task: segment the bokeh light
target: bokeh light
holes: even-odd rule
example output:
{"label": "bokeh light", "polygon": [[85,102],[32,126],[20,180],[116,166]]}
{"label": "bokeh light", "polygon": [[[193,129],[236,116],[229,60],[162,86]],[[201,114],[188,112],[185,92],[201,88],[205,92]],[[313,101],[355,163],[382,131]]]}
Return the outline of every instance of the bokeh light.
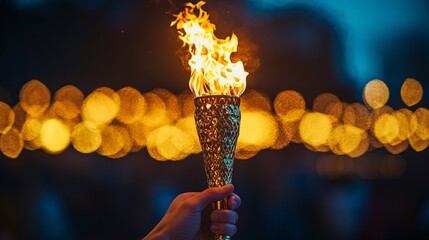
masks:
{"label": "bokeh light", "polygon": [[41,124],[40,131],[40,140],[43,147],[50,153],[57,153],[61,152],[66,149],[70,142],[70,135],[71,135],[69,127],[65,123],[58,119],[47,119]]}
{"label": "bokeh light", "polygon": [[82,119],[91,122],[97,126],[101,126],[110,123],[117,115],[119,111],[120,105],[120,99],[117,93],[111,89],[104,87],[96,90],[89,95],[84,101],[82,105]]}
{"label": "bokeh light", "polygon": [[97,151],[100,155],[107,156],[111,156],[117,154],[123,148],[125,144],[124,142],[125,140],[117,126],[111,125],[109,125],[103,128],[101,133],[102,141],[100,146],[97,150]]}
{"label": "bokeh light", "polygon": [[278,130],[277,124],[273,116],[263,111],[258,112],[256,111],[243,111],[242,114],[240,134],[238,138],[237,150],[244,149],[248,151],[256,152],[262,149],[268,148],[273,145],[277,138]]}
{"label": "bokeh light", "polygon": [[[64,151],[71,143],[74,149],[84,154],[96,152],[100,155],[115,159],[123,157],[132,152],[142,151],[145,147],[151,157],[160,161],[184,159],[191,154],[199,154],[201,149],[194,121],[194,96],[188,91],[176,95],[165,89],[157,89],[144,93],[128,86],[117,91],[106,87],[97,88],[86,96],[76,87],[68,85],[58,89],[50,103],[50,92],[43,83],[37,80],[31,80],[20,90],[20,101],[13,108],[0,101],[0,118],[1,150],[6,157],[17,158],[23,149],[34,151],[41,148],[50,153],[55,154]],[[304,97],[298,92],[291,90],[280,91],[273,101],[263,93],[253,90],[249,90],[241,96],[241,106],[242,118],[236,153],[236,159],[249,159],[265,149],[283,149],[291,143],[303,144],[309,150],[319,152],[330,152],[345,159],[364,157],[366,153],[374,149],[384,148],[393,155],[399,154],[410,148],[418,152],[423,151],[429,147],[429,109],[419,106],[415,111],[405,108],[396,110],[386,104],[389,94],[387,86],[381,80],[373,80],[368,83],[363,94],[366,106],[360,103],[345,103],[332,93],[322,93],[315,98],[311,109],[307,109]],[[339,176],[348,175],[349,163],[338,158],[334,173],[327,170],[325,160],[321,161],[320,170],[325,175]],[[366,178],[375,176],[381,167],[377,165],[374,169],[360,166],[366,162],[354,167],[353,174]],[[402,89],[402,96],[410,96],[415,89],[419,91],[414,79],[407,79]],[[416,105],[420,101],[413,100]]]}
{"label": "bokeh light", "polygon": [[92,123],[88,121],[83,121],[75,126],[72,132],[71,137],[72,144],[74,148],[78,151],[82,153],[90,153],[96,151],[100,147],[102,140],[101,134],[99,129]]}
{"label": "bokeh light", "polygon": [[385,144],[393,142],[393,140],[399,136],[400,128],[399,122],[397,118],[393,115],[385,113],[380,116],[376,121],[374,125],[374,133],[376,137],[379,142]]}
{"label": "bokeh light", "polygon": [[21,152],[24,144],[22,139],[21,134],[17,129],[13,128],[6,132],[7,133],[1,135],[0,140],[0,149],[2,153],[6,156],[10,158],[17,158]]}
{"label": "bokeh light", "polygon": [[0,133],[4,133],[3,134],[9,131],[13,124],[15,119],[15,114],[9,105],[5,104],[7,103],[0,102]]}
{"label": "bokeh light", "polygon": [[316,112],[312,112],[304,115],[299,126],[299,132],[301,137],[304,142],[309,144],[315,147],[322,145],[326,145],[331,133],[332,129],[332,122],[331,118],[327,115],[320,113]]}
{"label": "bokeh light", "polygon": [[275,111],[280,118],[284,121],[289,122],[293,122],[298,120],[302,117],[305,112],[306,108],[306,104],[303,97],[300,93],[290,90],[286,90],[288,91],[283,91],[278,94],[277,95],[274,101],[274,107]]}
{"label": "bokeh light", "polygon": [[366,84],[365,89],[364,87],[363,98],[364,102],[369,106],[374,109],[378,109],[384,106],[387,102],[389,98],[389,90],[387,86],[383,81],[379,80],[372,80]]}
{"label": "bokeh light", "polygon": [[412,78],[407,78],[404,82],[401,88],[400,94],[403,101],[409,107],[417,104],[422,99],[423,95],[423,89],[421,83],[416,80]]}
{"label": "bokeh light", "polygon": [[77,88],[71,85],[68,85],[61,88],[56,92],[54,96],[54,100],[52,108],[53,108],[56,115],[61,118],[66,119],[73,119],[79,116],[82,103],[84,99],[83,93]]}
{"label": "bokeh light", "polygon": [[120,122],[128,124],[133,123],[141,119],[145,113],[146,109],[146,102],[144,98],[139,91],[133,88],[129,87],[124,87],[117,92],[119,96],[120,100],[120,107],[118,115],[116,117]]}
{"label": "bokeh light", "polygon": [[42,115],[48,108],[50,103],[51,98],[49,89],[41,82],[37,80],[31,80],[23,86],[20,92],[19,97],[21,106],[25,110],[27,114],[33,117],[38,117]]}

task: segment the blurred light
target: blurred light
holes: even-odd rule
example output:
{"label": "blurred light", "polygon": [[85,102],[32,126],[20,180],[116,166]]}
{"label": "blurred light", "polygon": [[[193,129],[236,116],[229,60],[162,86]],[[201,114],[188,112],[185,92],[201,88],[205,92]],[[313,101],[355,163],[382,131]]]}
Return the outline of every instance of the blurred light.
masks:
{"label": "blurred light", "polygon": [[2,153],[6,156],[10,158],[17,158],[21,152],[24,144],[22,139],[21,134],[17,129],[13,128],[12,127],[9,131],[4,134],[1,135],[0,140],[0,149]]}
{"label": "blurred light", "polygon": [[157,137],[159,129],[154,129],[156,130],[151,131],[148,136],[147,139],[147,150],[150,156],[154,159],[159,161],[163,161],[167,160],[164,156],[159,153],[157,146]]}
{"label": "blurred light", "polygon": [[278,131],[276,122],[272,115],[265,112],[260,112],[254,111],[250,112],[246,111],[243,111],[242,114],[240,130],[240,134],[238,138],[237,149],[245,149],[249,151],[256,152],[264,148],[268,148],[274,144],[277,138]]}
{"label": "blurred light", "polygon": [[116,126],[108,125],[103,128],[101,133],[102,141],[100,146],[97,150],[97,152],[101,155],[106,156],[110,156],[118,153],[124,146],[124,140],[120,130],[118,130]]}
{"label": "blurred light", "polygon": [[245,148],[239,148],[241,149],[236,149],[235,158],[235,159],[244,160],[251,158],[255,156],[256,156],[259,151],[252,151],[251,149],[249,150]]}
{"label": "blurred light", "polygon": [[389,90],[387,86],[383,81],[379,80],[372,80],[366,84],[365,89],[364,87],[363,98],[364,102],[369,106],[374,109],[378,109],[384,106],[387,102],[389,98]]}
{"label": "blurred light", "polygon": [[179,109],[179,102],[177,97],[169,91],[165,89],[156,89],[151,92],[154,93],[160,97],[164,103],[166,108],[166,113],[165,117],[166,123],[171,123],[175,121],[177,121],[181,114],[181,112]]}
{"label": "blurred light", "polygon": [[42,124],[40,120],[36,118],[28,118],[24,123],[21,130],[23,138],[26,141],[31,141],[39,137],[41,129]]}
{"label": "blurred light", "polygon": [[29,141],[24,141],[24,149],[31,151],[33,151],[41,148],[42,146],[42,145],[41,141],[39,137],[38,137],[34,139]]}
{"label": "blurred light", "polygon": [[179,120],[176,124],[177,127],[180,128],[184,135],[182,141],[180,150],[183,152],[191,154],[196,154],[202,151],[197,132],[194,117],[193,115],[185,117]]}
{"label": "blurred light", "polygon": [[27,114],[33,117],[38,117],[42,115],[48,108],[50,103],[51,98],[49,89],[41,82],[37,80],[31,80],[23,86],[20,92],[19,97],[21,106],[25,110]]}
{"label": "blurred light", "polygon": [[[43,147],[48,153],[58,153],[64,150],[71,141],[76,150],[82,153],[90,153],[96,151],[100,154],[112,158],[121,158],[132,152],[137,152],[146,147],[151,157],[158,160],[180,160],[191,154],[201,153],[201,148],[195,127],[193,95],[187,91],[177,96],[164,89],[157,89],[143,94],[131,87],[125,87],[116,92],[108,87],[98,88],[85,98],[80,90],[70,85],[61,88],[54,94],[54,101],[49,108],[50,91],[38,80],[30,80],[19,93],[22,100],[11,109],[7,104],[0,102],[0,133],[9,133],[12,139],[17,130],[26,150],[35,150]],[[290,90],[280,92],[272,103],[267,96],[252,89],[241,97],[242,122],[236,152],[236,159],[247,159],[256,155],[261,149],[284,149],[290,142],[303,144],[307,149],[317,152],[331,152],[335,154],[356,158],[374,149],[383,147],[392,154],[400,154],[410,146],[416,151],[424,151],[429,145],[429,110],[422,107],[413,112],[406,108],[395,110],[387,105],[381,104],[380,91],[389,93],[383,82],[375,80],[368,83],[366,90],[367,104],[372,101],[379,106],[372,106],[372,111],[362,104],[341,102],[336,96],[330,93],[323,93],[316,97],[313,103],[313,112],[307,110],[305,100],[300,93]],[[376,170],[367,170],[363,175],[370,178]],[[31,99],[44,103],[42,105],[34,104]],[[26,104],[27,111],[20,104]],[[10,149],[9,156],[15,156]],[[275,113],[271,112],[274,105]]]}
{"label": "blurred light", "polygon": [[425,108],[418,108],[414,113],[415,118],[416,116],[417,121],[417,125],[415,133],[421,140],[429,140],[429,110]]}
{"label": "blurred light", "polygon": [[58,101],[62,102],[63,101],[67,101],[71,102],[75,105],[80,108],[84,99],[84,95],[83,94],[77,87],[70,85],[66,85],[58,90],[54,95],[54,102]]}
{"label": "blurred light", "polygon": [[266,95],[255,90],[247,90],[240,98],[240,109],[243,111],[264,111],[271,112],[272,108],[271,102],[269,98]]}
{"label": "blurred light", "polygon": [[383,114],[375,121],[374,126],[374,134],[377,138],[378,141],[383,144],[394,142],[392,141],[399,136],[400,127],[398,119],[394,116],[390,114],[384,113],[386,114]]}
{"label": "blurred light", "polygon": [[285,147],[291,142],[292,138],[291,133],[292,135],[292,132],[287,130],[283,124],[282,125],[282,120],[277,115],[276,120],[276,122],[278,131],[277,138],[273,145],[270,147],[273,149],[281,149]]}
{"label": "blurred light", "polygon": [[160,160],[180,160],[189,155],[181,151],[184,147],[182,143],[183,136],[185,135],[183,131],[179,128],[175,126],[170,125],[166,125],[152,132],[155,136],[154,143],[158,153],[163,158]]}
{"label": "blurred light", "polygon": [[128,131],[125,127],[118,125],[114,125],[115,129],[120,133],[123,140],[123,145],[121,149],[116,153],[111,155],[108,155],[109,158],[117,159],[125,156],[130,152],[133,146],[133,141]]}
{"label": "blurred light", "polygon": [[416,80],[412,78],[407,78],[402,85],[400,93],[401,93],[401,97],[404,103],[409,107],[415,105],[420,102],[423,96],[423,89],[421,83]]}
{"label": "blurred light", "polygon": [[142,148],[146,146],[146,140],[148,131],[147,127],[140,122],[136,122],[131,124],[127,125],[129,133],[133,143],[132,147],[130,151],[132,152],[136,152],[141,150]]}
{"label": "blurred light", "polygon": [[48,119],[43,121],[40,129],[40,138],[42,146],[50,153],[58,153],[66,149],[70,142],[70,130],[67,125],[62,122],[61,120],[57,119]]}
{"label": "blurred light", "polygon": [[85,121],[89,121],[99,127],[106,124],[110,123],[116,116],[119,111],[120,101],[118,94],[109,88],[104,87],[97,89],[89,95],[86,98],[83,102],[81,112],[82,110],[82,119]]}
{"label": "blurred light", "polygon": [[406,150],[407,149],[409,145],[408,141],[401,141],[401,142],[393,144],[388,144],[390,143],[384,144],[384,146],[386,149],[386,150],[392,154],[399,154]]}
{"label": "blurred light", "polygon": [[338,97],[331,93],[324,93],[319,95],[314,99],[313,104],[313,111],[332,115],[338,119],[340,118],[342,114],[343,108],[342,104],[338,98]]}
{"label": "blurred light", "polygon": [[355,111],[355,110],[352,105],[348,104],[344,104],[344,109],[343,113],[341,117],[341,119],[344,124],[355,125],[357,117]]}
{"label": "blurred light", "polygon": [[345,125],[340,125],[334,128],[330,136],[329,141],[329,146],[333,153],[338,155],[347,154],[347,155],[352,153],[359,147],[364,136],[364,131],[352,125],[347,124]]}
{"label": "blurred light", "polygon": [[299,130],[300,122],[302,121],[296,121],[294,122],[282,122],[282,130],[286,135],[284,136],[288,138],[286,139],[290,139],[290,141],[296,143],[300,143],[303,141],[300,134],[300,128]]}
{"label": "blurred light", "polygon": [[363,104],[358,103],[354,103],[350,105],[353,108],[354,112],[355,122],[354,120],[354,125],[359,128],[364,130],[368,130],[371,126],[372,124],[369,111],[368,110]]}
{"label": "blurred light", "polygon": [[26,120],[27,115],[20,104],[20,102],[13,107],[13,109],[15,117],[14,124],[13,122],[13,127],[17,129],[17,130],[21,130],[21,129],[23,125]]}
{"label": "blurred light", "polygon": [[325,110],[325,113],[332,116],[337,119],[340,119],[343,113],[344,107],[346,105],[339,101],[340,102],[335,102],[328,105]]}
{"label": "blurred light", "polygon": [[4,134],[9,131],[12,127],[14,123],[15,118],[15,114],[13,110],[6,103],[0,102],[0,134]]}
{"label": "blurred light", "polygon": [[183,91],[178,97],[178,99],[181,111],[181,115],[182,117],[186,117],[192,115],[192,117],[195,111],[194,98],[194,97],[192,93],[188,91]]}
{"label": "blurred light", "polygon": [[145,113],[146,109],[146,102],[144,98],[139,91],[131,87],[125,87],[116,92],[120,98],[120,107],[119,112],[116,117],[119,121],[123,123],[130,124],[136,122],[142,118]]}
{"label": "blurred light", "polygon": [[71,119],[75,118],[79,116],[82,103],[84,99],[84,95],[80,90],[75,87],[71,85],[68,85],[61,88],[55,93],[54,98],[54,102],[52,107],[56,115],[61,118],[66,119]]}
{"label": "blurred light", "polygon": [[408,139],[410,145],[416,152],[420,152],[426,149],[429,145],[429,140],[423,140],[414,134]]}
{"label": "blurred light", "polygon": [[368,135],[366,131],[361,131],[362,135],[360,136],[361,138],[359,144],[355,149],[348,153],[346,154],[350,157],[355,158],[359,157],[363,155],[368,151],[370,144],[370,138]]}
{"label": "blurred light", "polygon": [[146,112],[140,121],[146,126],[151,129],[157,128],[170,122],[170,121],[167,115],[167,108],[166,104],[161,97],[152,91],[144,94],[143,95],[146,100],[147,104],[147,110]]}
{"label": "blurred light", "polygon": [[409,138],[416,130],[418,126],[417,119],[415,115],[410,110],[406,109],[401,109],[392,113],[398,121],[399,123],[399,132],[396,142],[401,142]]}
{"label": "blurred light", "polygon": [[330,136],[332,129],[332,121],[328,115],[317,112],[310,113],[306,113],[302,119],[299,128],[299,132],[301,137],[303,141],[313,146],[318,146],[324,144],[326,144]]}
{"label": "blurred light", "polygon": [[90,153],[96,151],[100,147],[102,140],[101,134],[99,129],[92,123],[88,121],[84,121],[77,124],[73,129],[71,136],[71,141],[74,148],[78,151],[82,153]]}
{"label": "blurred light", "polygon": [[300,93],[290,90],[286,90],[288,91],[283,91],[278,94],[277,95],[274,101],[274,107],[275,111],[280,118],[284,121],[290,122],[300,120],[304,114],[306,110],[306,105],[305,101],[303,97]]}

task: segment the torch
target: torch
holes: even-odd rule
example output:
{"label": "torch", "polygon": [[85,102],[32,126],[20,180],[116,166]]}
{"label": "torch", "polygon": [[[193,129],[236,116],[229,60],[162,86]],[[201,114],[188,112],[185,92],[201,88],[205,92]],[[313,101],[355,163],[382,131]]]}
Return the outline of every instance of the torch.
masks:
{"label": "torch", "polygon": [[[241,61],[231,62],[230,55],[237,51],[238,39],[235,34],[225,39],[219,39],[214,35],[215,25],[210,22],[208,13],[201,8],[206,3],[201,1],[196,4],[189,3],[185,4],[185,10],[176,15],[176,20],[172,21],[171,26],[176,25],[180,38],[183,42],[183,47],[188,47],[190,58],[188,62],[191,73],[189,85],[195,97],[194,102],[196,107],[195,114],[196,127],[202,149],[207,180],[209,187],[218,187],[232,183],[233,165],[236,145],[239,132],[241,115],[240,110],[240,95],[245,91],[247,74]],[[213,203],[213,209],[227,209],[226,199]],[[216,235],[214,239],[230,239],[230,236]]]}

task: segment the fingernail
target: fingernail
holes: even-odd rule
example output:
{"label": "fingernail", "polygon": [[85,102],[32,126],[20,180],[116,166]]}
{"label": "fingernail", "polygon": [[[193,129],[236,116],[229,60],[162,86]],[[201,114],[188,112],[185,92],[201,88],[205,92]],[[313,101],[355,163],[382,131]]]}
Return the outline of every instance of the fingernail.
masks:
{"label": "fingernail", "polygon": [[219,227],[217,225],[213,224],[212,223],[211,228],[212,232],[216,233],[218,231]]}
{"label": "fingernail", "polygon": [[212,217],[213,221],[217,221],[219,217],[218,214],[219,213],[214,212],[212,215]]}

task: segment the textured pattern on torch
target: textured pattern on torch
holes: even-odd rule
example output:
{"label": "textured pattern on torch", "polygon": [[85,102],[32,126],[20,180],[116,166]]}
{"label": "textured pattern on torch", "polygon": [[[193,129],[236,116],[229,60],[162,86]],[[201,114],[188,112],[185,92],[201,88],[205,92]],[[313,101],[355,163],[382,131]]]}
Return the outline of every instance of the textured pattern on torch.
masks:
{"label": "textured pattern on torch", "polygon": [[241,115],[239,106],[240,102],[240,98],[235,96],[215,95],[196,97],[194,101],[196,106],[195,115],[195,121],[200,142],[202,149],[206,174],[209,187],[217,187],[232,183],[233,166],[235,151],[240,125]]}

